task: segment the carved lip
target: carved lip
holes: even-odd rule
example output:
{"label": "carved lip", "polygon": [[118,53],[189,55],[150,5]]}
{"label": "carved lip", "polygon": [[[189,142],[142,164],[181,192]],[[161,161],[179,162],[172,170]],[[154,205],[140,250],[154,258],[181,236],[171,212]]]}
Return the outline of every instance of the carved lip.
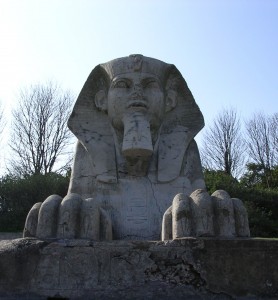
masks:
{"label": "carved lip", "polygon": [[141,100],[131,100],[133,101],[129,101],[127,105],[127,108],[139,108],[148,109],[148,105],[145,101]]}

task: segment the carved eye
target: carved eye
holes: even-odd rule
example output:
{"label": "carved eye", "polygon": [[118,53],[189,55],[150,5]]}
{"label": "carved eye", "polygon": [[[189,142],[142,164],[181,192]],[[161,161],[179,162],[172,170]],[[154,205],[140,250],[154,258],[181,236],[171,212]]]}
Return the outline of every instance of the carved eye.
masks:
{"label": "carved eye", "polygon": [[113,86],[115,88],[129,88],[129,82],[125,80],[119,80],[115,82]]}
{"label": "carved eye", "polygon": [[159,84],[156,80],[152,79],[150,79],[146,81],[145,84],[145,88],[154,88],[152,89],[160,88]]}

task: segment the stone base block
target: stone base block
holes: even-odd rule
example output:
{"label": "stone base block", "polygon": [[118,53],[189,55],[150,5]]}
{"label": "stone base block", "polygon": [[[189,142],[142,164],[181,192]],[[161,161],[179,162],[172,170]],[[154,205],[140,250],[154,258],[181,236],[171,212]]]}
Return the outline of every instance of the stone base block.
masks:
{"label": "stone base block", "polygon": [[124,241],[98,242],[86,240],[49,240],[45,241],[30,238],[0,241],[0,299],[7,299],[161,299],[258,299],[262,298],[277,299],[278,295],[278,240],[262,239],[237,239],[233,240],[201,238],[186,238],[163,242],[141,241]]}

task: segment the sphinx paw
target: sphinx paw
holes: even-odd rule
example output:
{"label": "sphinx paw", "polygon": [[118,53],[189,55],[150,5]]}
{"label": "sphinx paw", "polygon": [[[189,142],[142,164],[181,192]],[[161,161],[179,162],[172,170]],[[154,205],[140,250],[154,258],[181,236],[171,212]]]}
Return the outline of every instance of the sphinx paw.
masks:
{"label": "sphinx paw", "polygon": [[227,192],[220,190],[214,192],[211,197],[205,190],[199,189],[193,192],[189,197],[184,194],[177,194],[174,198],[172,206],[167,209],[163,217],[162,224],[162,240],[172,239],[186,237],[211,237],[215,236],[232,238],[237,237],[249,237],[250,233],[248,219],[248,215],[243,203],[240,199],[230,197]]}
{"label": "sphinx paw", "polygon": [[27,217],[23,234],[23,237],[35,237],[43,239],[51,238],[70,239],[77,239],[75,238],[98,240],[112,240],[112,228],[111,219],[105,210],[102,209],[100,201],[90,198],[83,200],[80,195],[72,193],[63,198],[57,195],[51,195],[42,203],[36,203],[31,209]]}

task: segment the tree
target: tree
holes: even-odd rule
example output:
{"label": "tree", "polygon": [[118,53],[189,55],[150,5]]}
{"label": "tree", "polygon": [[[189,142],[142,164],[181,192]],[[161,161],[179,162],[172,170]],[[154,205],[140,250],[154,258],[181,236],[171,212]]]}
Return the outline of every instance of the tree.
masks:
{"label": "tree", "polygon": [[272,189],[266,189],[256,186],[247,186],[240,181],[240,182],[231,176],[222,171],[211,171],[205,170],[204,174],[207,190],[211,195],[215,190],[224,189],[233,199],[233,197],[241,199],[246,207],[248,212],[249,223],[251,234],[251,236],[270,237],[278,237],[278,221],[277,217],[278,211],[278,190]]}
{"label": "tree", "polygon": [[201,150],[201,157],[204,168],[208,170],[217,170],[224,171],[228,175],[235,177],[240,174],[244,165],[245,158],[244,151],[244,142],[241,135],[241,130],[240,121],[236,111],[233,109],[227,109],[229,110],[224,110],[218,114],[213,123],[205,132],[203,138]]}
{"label": "tree", "polygon": [[262,113],[256,113],[250,120],[246,121],[246,142],[248,151],[250,158],[250,166],[253,166],[252,173],[257,170],[261,172],[260,175],[262,179],[265,183],[266,187],[275,187],[277,180],[274,176],[276,168],[278,164],[278,113],[276,113],[271,116],[267,116]]}
{"label": "tree", "polygon": [[46,84],[39,84],[20,90],[18,107],[13,110],[12,135],[10,146],[14,153],[14,157],[11,161],[11,165],[13,172],[19,175],[34,174],[45,174],[68,167],[69,160],[67,156],[71,142],[71,134],[67,127],[67,122],[73,101],[73,95],[68,91],[63,91],[57,85],[50,82]]}
{"label": "tree", "polygon": [[35,203],[41,202],[50,195],[57,194],[64,198],[67,193],[70,175],[63,175],[55,173],[49,173],[45,175],[34,175],[26,176],[23,178],[11,175],[7,175],[1,178],[0,179],[0,231],[19,231],[23,229],[27,214]]}
{"label": "tree", "polygon": [[1,102],[0,103],[0,134],[1,136],[3,132],[5,127],[6,123],[4,116],[4,109]]}
{"label": "tree", "polygon": [[2,135],[4,130],[6,126],[6,120],[4,114],[4,108],[0,100],[0,143],[2,142],[2,138],[3,136]]}
{"label": "tree", "polygon": [[7,135],[5,134],[6,128],[6,123],[5,112],[5,108],[0,100],[0,144],[1,148],[0,163],[0,173],[4,170],[5,164],[5,153],[6,147],[5,147],[7,143],[6,138],[7,140]]}

